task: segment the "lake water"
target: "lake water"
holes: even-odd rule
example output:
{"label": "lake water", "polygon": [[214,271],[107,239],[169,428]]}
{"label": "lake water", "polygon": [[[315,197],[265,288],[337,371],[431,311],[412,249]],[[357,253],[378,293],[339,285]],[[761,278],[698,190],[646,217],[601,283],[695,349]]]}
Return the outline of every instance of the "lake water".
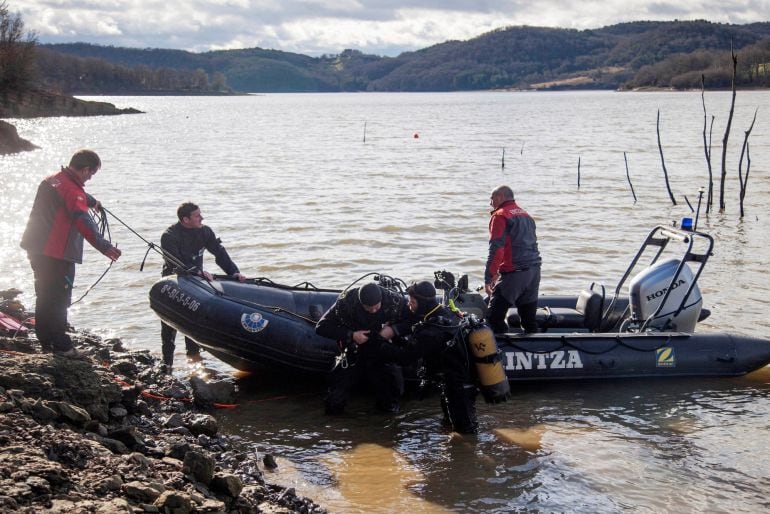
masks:
{"label": "lake water", "polygon": [[[613,287],[650,228],[691,215],[684,196],[696,207],[699,188],[708,186],[702,138],[704,116],[700,93],[630,93],[596,92],[532,93],[487,92],[439,94],[297,94],[230,97],[122,97],[98,98],[147,113],[113,117],[13,120],[20,134],[42,149],[0,158],[0,266],[0,289],[19,287],[28,306],[34,305],[31,275],[19,242],[39,180],[65,163],[80,146],[96,149],[105,164],[86,189],[142,236],[157,243],[182,201],[194,200],[244,273],[290,284],[309,281],[318,286],[343,288],[367,272],[383,272],[408,281],[429,278],[438,269],[469,275],[471,287],[481,286],[486,252],[489,191],[503,182],[515,188],[518,202],[535,217],[544,261],[541,293],[574,294],[596,280]],[[766,449],[770,423],[770,372],[766,369],[738,379],[642,381],[515,386],[513,401],[492,407],[480,403],[481,433],[477,438],[455,436],[441,429],[438,399],[406,399],[403,413],[391,418],[375,413],[366,399],[358,399],[345,419],[322,415],[320,385],[267,376],[239,376],[241,406],[217,414],[228,431],[259,442],[278,458],[279,469],[267,477],[340,512],[646,511],[754,512],[769,507],[770,461]],[[712,315],[699,329],[768,337],[770,234],[770,92],[739,92],[727,153],[726,211],[700,215],[699,227],[716,237],[716,249],[699,284]],[[141,272],[146,244],[111,219],[112,236],[124,253],[95,289],[70,311],[75,326],[121,337],[132,348],[160,351],[158,321],[148,306],[147,291],[160,273],[161,258],[151,252]],[[707,93],[708,118],[713,114],[713,168],[719,174],[730,93]],[[742,143],[756,108],[759,112],[750,139],[751,166],[743,220],[739,216],[737,172]],[[107,260],[89,247],[76,279],[76,298],[105,271]],[[666,190],[655,131],[658,109],[664,155],[677,205],[673,207]],[[233,371],[209,356],[204,364],[224,373]],[[624,151],[635,194],[634,200],[627,180]]]}

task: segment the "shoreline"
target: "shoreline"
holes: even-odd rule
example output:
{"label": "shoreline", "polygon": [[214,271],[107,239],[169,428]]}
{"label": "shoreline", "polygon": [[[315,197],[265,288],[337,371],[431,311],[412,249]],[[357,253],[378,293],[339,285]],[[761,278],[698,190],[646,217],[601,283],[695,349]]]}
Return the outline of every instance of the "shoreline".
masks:
{"label": "shoreline", "polygon": [[234,404],[237,393],[232,377],[201,379],[194,376],[189,383],[179,381],[148,351],[127,351],[119,339],[104,340],[85,331],[72,334],[76,347],[86,355],[82,360],[42,353],[34,336],[0,337],[0,487],[0,511],[38,512],[47,509],[59,512],[164,512],[188,513],[211,512],[287,512],[320,513],[327,512],[311,500],[296,495],[295,490],[266,482],[264,473],[276,467],[274,458],[255,443],[247,443],[239,437],[219,433],[216,419],[208,413],[215,406]]}

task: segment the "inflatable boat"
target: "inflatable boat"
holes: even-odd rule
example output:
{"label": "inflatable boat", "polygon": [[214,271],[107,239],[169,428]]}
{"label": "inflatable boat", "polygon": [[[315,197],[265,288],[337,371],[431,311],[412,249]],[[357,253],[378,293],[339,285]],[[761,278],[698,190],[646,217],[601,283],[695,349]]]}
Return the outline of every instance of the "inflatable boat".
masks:
{"label": "inflatable boat", "polygon": [[[770,363],[770,341],[736,334],[696,332],[697,323],[708,317],[697,282],[713,248],[713,239],[705,233],[658,226],[649,233],[618,283],[611,289],[595,284],[576,295],[540,296],[538,314],[539,333],[527,334],[517,331],[519,317],[513,308],[506,319],[512,331],[495,335],[499,356],[509,381],[641,377],[740,376]],[[342,291],[317,287],[307,282],[292,286],[277,284],[265,278],[250,279],[243,283],[217,276],[212,282],[191,274],[165,277],[153,285],[149,293],[151,307],[163,321],[198,342],[214,356],[239,370],[252,371],[266,368],[280,368],[290,372],[327,373],[333,367],[338,350],[337,342],[315,335],[315,324]],[[467,275],[456,282],[451,272],[435,272],[435,285],[443,292],[441,300],[457,308],[460,321],[483,318],[487,305],[479,292],[468,290]],[[382,274],[374,275],[381,285],[404,292],[401,281]],[[668,256],[673,248],[675,257]]]}

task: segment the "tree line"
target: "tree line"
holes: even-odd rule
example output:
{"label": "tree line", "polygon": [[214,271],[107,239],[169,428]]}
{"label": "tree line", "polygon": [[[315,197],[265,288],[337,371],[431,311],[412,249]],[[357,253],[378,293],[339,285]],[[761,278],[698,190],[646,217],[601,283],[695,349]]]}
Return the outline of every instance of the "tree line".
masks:
{"label": "tree line", "polygon": [[63,94],[88,93],[129,93],[133,94],[172,93],[225,93],[232,92],[223,73],[215,71],[209,74],[201,68],[189,69],[170,67],[128,66],[111,63],[104,59],[81,57],[61,53],[39,45],[35,34],[26,30],[21,15],[11,13],[6,0],[0,0],[0,96],[6,99],[9,93],[39,89]]}
{"label": "tree line", "polygon": [[743,65],[737,78],[739,87],[766,87],[770,22],[745,25],[720,24],[701,20],[689,21],[625,23],[593,30],[562,29],[524,26],[498,29],[466,41],[450,41],[393,57],[382,57],[348,49],[339,54],[311,57],[299,54],[258,48],[197,53],[174,50],[108,47],[79,43],[47,46],[52,50],[84,58],[96,58],[127,67],[148,66],[222,73],[232,89],[247,92],[320,91],[456,91],[460,90],[576,88],[607,89],[646,87],[698,87],[700,74],[707,74],[707,87],[719,88],[730,87],[731,74],[728,50],[731,46],[740,52]]}
{"label": "tree line", "polygon": [[697,21],[641,22],[624,23],[593,30],[580,30],[522,26],[498,29],[466,41],[450,41],[394,57],[371,56],[355,50],[317,57],[259,48],[192,53],[181,50],[123,48],[82,43],[50,45],[38,45],[34,34],[25,33],[21,17],[9,13],[6,0],[0,0],[0,92],[16,88],[35,87],[63,93],[120,94],[183,93],[357,91],[452,91],[502,89],[625,89],[651,87],[698,89],[703,75],[707,88],[730,88],[733,80],[729,50],[734,47],[741,59],[735,78],[737,88],[770,86],[770,22],[736,25]]}

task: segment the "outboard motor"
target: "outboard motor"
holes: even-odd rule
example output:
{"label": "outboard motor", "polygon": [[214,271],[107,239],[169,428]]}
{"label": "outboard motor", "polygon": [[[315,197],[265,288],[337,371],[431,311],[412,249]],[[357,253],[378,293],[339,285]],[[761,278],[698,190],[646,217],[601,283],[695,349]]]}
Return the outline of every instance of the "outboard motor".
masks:
{"label": "outboard motor", "polygon": [[[692,271],[688,265],[684,264],[679,275],[675,277],[681,261],[676,258],[658,262],[637,274],[629,284],[631,312],[634,320],[644,324],[644,328],[670,331],[693,332],[700,315],[702,304],[702,296]],[[660,305],[665,298],[665,303],[661,308]],[[684,298],[690,290],[689,297]]]}

